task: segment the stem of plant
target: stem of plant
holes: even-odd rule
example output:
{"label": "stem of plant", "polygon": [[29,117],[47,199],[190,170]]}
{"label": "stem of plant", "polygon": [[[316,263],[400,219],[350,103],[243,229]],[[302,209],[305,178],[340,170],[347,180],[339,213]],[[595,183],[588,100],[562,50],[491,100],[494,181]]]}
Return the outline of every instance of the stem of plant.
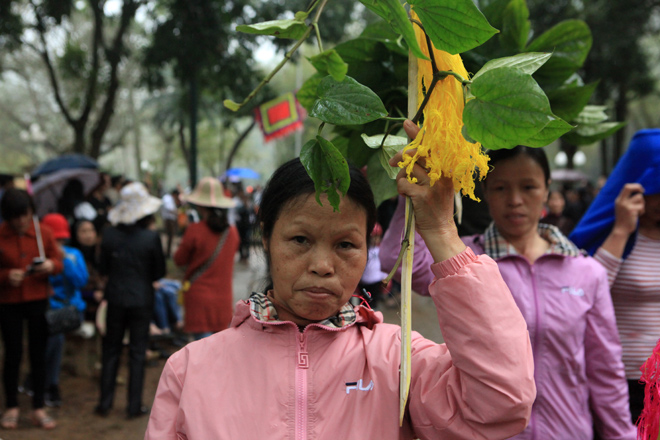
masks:
{"label": "stem of plant", "polygon": [[[414,216],[410,215],[408,218],[405,228],[405,234],[401,244],[401,249],[399,253],[396,261],[392,269],[385,279],[382,281],[383,285],[387,285],[393,277],[401,264],[405,252],[408,247],[409,242],[407,238],[411,227]],[[408,196],[406,199],[406,203],[410,204],[410,209],[412,209],[412,201]]]}
{"label": "stem of plant", "polygon": [[383,138],[383,139],[381,142],[380,148],[383,148],[386,138],[396,129],[403,126],[403,124],[401,123],[396,123],[398,124],[393,124],[388,130]]}
{"label": "stem of plant", "polygon": [[[438,69],[434,55],[433,46],[428,34],[425,33],[427,46],[429,53],[432,66],[433,77],[432,81],[427,90],[423,100],[412,120],[416,125],[419,121],[434,89],[438,82],[445,79],[449,75],[453,76],[460,81],[464,86],[470,81],[467,81],[459,75],[451,71],[441,71]],[[404,231],[404,238],[402,242],[400,251],[394,266],[388,276],[383,280],[383,284],[387,284],[392,279],[403,259],[406,250],[408,246],[408,237],[414,216],[410,215]],[[411,21],[423,30],[422,24],[416,20]],[[412,211],[412,201],[408,196],[405,201],[411,205],[409,207]]]}
{"label": "stem of plant", "polygon": [[[259,84],[238,106],[237,110],[245,105],[256,96],[256,95],[282,68],[291,58],[293,55],[311,34],[312,30],[316,29],[319,18],[328,0],[319,0],[310,10],[314,8],[319,3],[318,9],[311,24],[308,27],[305,33],[285,55],[281,62],[262,80]],[[317,39],[318,37],[320,43],[320,37],[317,33]]]}

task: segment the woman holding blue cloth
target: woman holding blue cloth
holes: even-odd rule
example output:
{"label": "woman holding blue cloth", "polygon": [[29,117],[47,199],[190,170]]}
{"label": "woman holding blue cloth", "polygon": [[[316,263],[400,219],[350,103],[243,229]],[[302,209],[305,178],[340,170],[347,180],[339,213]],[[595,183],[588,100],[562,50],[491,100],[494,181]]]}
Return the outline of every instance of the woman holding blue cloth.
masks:
{"label": "woman holding blue cloth", "polygon": [[660,313],[660,129],[645,129],[635,134],[627,151],[617,164],[607,182],[570,236],[575,243],[589,252],[607,269],[609,283],[623,350],[623,360],[630,393],[630,407],[633,421],[637,420],[643,407],[644,385],[639,383],[641,366],[651,354],[660,336],[660,322],[657,318]]}

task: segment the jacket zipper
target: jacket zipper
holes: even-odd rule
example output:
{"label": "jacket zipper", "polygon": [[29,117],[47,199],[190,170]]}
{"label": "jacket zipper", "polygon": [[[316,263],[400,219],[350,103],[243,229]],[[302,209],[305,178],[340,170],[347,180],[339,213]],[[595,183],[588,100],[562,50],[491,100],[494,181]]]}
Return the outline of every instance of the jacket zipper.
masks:
{"label": "jacket zipper", "polygon": [[295,438],[298,440],[307,440],[307,408],[308,404],[307,400],[307,372],[309,365],[309,361],[306,344],[306,336],[304,332],[300,332],[297,336],[298,340],[297,353],[297,363],[295,377],[296,384],[295,413],[295,427],[296,433]]}
{"label": "jacket zipper", "polygon": [[292,322],[288,321],[266,322],[260,321],[253,316],[250,317],[261,324],[272,325],[292,325],[296,327],[297,335],[297,346],[295,380],[295,415],[294,419],[295,427],[295,440],[307,440],[308,422],[308,402],[307,371],[309,368],[309,357],[307,349],[307,342],[306,333],[309,328],[314,327],[319,327],[326,331],[334,332],[338,332],[355,325],[355,321],[341,328],[330,328],[317,324],[308,324],[302,332],[299,331],[297,325]]}

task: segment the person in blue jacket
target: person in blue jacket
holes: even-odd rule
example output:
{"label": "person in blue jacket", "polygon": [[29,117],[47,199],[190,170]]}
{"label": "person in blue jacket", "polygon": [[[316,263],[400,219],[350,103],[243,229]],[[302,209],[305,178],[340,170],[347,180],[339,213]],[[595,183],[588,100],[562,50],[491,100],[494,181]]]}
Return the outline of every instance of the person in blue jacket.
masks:
{"label": "person in blue jacket", "polygon": [[[41,222],[51,229],[56,240],[64,256],[64,269],[60,274],[48,277],[54,292],[50,299],[50,308],[58,309],[70,304],[75,306],[83,316],[86,304],[82,297],[80,289],[85,286],[88,280],[88,273],[84,257],[79,250],[64,244],[70,237],[70,230],[68,222],[64,216],[54,213],[45,215]],[[45,402],[47,406],[60,406],[62,402],[59,387],[59,380],[65,337],[64,333],[49,335],[46,350],[46,367]]]}

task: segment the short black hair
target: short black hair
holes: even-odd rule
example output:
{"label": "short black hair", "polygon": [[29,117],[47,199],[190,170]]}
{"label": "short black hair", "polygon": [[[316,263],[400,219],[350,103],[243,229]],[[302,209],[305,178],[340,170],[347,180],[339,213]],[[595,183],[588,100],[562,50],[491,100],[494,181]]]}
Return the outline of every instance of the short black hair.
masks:
{"label": "short black hair", "polygon": [[[299,159],[295,158],[280,166],[271,177],[263,192],[258,214],[263,236],[266,240],[270,239],[275,224],[283,207],[289,202],[302,195],[306,195],[315,193],[314,183]],[[377,216],[373,193],[367,179],[359,169],[349,164],[349,170],[351,182],[346,196],[365,210],[367,217],[367,240],[375,224]]]}
{"label": "short black hair", "polygon": [[6,220],[11,220],[22,216],[29,213],[31,210],[34,214],[34,204],[32,198],[25,190],[16,188],[9,188],[4,193],[0,202],[0,212],[2,213],[2,217]]}
{"label": "short black hair", "polygon": [[[545,182],[547,187],[550,181],[550,169],[548,160],[546,155],[542,148],[535,148],[519,145],[511,149],[490,150],[486,152],[489,158],[489,165],[494,166],[498,162],[514,158],[520,155],[524,155],[529,157],[537,163],[541,168],[543,172]],[[484,184],[487,184],[488,177],[487,175]]]}
{"label": "short black hair", "polygon": [[3,187],[10,183],[12,183],[14,180],[14,176],[10,174],[0,173],[0,187]]}

